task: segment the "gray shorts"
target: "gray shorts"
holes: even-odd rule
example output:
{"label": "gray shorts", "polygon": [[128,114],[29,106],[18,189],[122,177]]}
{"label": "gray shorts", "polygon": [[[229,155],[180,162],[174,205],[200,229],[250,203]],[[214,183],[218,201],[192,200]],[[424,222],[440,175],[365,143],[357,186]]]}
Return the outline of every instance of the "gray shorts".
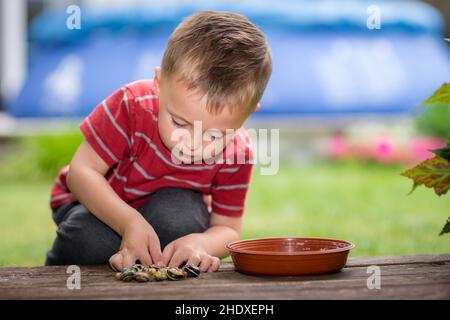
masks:
{"label": "gray shorts", "polygon": [[[54,210],[52,216],[57,226],[56,237],[52,248],[47,254],[45,265],[67,265],[71,264],[84,265],[108,264],[109,258],[119,250],[122,238],[112,229],[92,214],[80,202],[74,201],[62,205]],[[163,188],[154,193],[148,202],[138,210],[152,226],[160,239],[161,251],[170,242],[183,236],[193,233],[200,233],[209,228],[210,214],[203,201],[202,194],[197,191],[181,188]]]}

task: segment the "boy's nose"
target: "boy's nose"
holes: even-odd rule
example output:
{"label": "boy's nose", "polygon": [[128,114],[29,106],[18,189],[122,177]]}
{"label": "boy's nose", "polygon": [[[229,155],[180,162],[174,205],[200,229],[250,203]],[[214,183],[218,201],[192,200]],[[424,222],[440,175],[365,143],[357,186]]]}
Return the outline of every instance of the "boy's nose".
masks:
{"label": "boy's nose", "polygon": [[186,149],[191,153],[193,153],[199,149],[202,144],[201,139],[200,141],[196,141],[196,139],[185,139],[184,144]]}

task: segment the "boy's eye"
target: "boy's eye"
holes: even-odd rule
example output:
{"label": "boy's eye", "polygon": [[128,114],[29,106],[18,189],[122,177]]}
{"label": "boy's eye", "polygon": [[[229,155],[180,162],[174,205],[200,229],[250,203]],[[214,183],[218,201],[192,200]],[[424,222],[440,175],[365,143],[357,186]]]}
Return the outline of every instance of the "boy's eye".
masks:
{"label": "boy's eye", "polygon": [[211,133],[210,135],[209,133],[209,139],[212,141],[214,141],[222,139],[223,136],[220,134],[215,133]]}
{"label": "boy's eye", "polygon": [[172,122],[175,126],[180,127],[184,127],[185,125],[186,124],[182,124],[178,122],[173,118],[172,117]]}
{"label": "boy's eye", "polygon": [[223,137],[220,135],[212,135],[211,138],[212,141],[219,140]]}

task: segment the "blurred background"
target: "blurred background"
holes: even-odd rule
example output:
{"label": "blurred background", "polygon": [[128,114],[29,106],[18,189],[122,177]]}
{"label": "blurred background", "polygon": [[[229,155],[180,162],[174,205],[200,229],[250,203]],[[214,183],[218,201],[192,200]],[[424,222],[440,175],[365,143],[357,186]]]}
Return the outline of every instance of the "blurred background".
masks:
{"label": "blurred background", "polygon": [[49,0],[0,0],[0,74],[1,78],[0,133],[0,265],[41,265],[55,235],[49,204],[49,192],[59,169],[69,162],[82,138],[77,125],[102,99],[127,82],[153,77],[154,66],[159,65],[170,33],[183,18],[197,11],[208,9],[241,12],[260,27],[267,36],[273,55],[273,74],[261,103],[261,109],[246,122],[246,128],[280,129],[280,166],[277,175],[263,176],[257,168],[251,182],[244,219],[243,238],[289,236],[343,238],[357,244],[352,256],[450,253],[450,237],[437,235],[449,214],[450,197],[438,197],[430,190],[420,186],[411,196],[412,181],[399,175],[402,171],[433,155],[426,150],[443,146],[450,135],[450,110],[441,106],[421,106],[422,102],[450,78],[450,47],[444,39],[450,37],[450,1],[367,1],[361,0],[317,1],[127,1],[105,0],[73,1]]}

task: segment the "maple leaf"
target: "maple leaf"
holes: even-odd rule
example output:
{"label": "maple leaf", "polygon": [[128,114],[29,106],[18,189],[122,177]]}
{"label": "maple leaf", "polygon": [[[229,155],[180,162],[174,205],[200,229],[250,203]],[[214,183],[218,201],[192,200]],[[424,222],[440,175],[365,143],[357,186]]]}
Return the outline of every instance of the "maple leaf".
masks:
{"label": "maple leaf", "polygon": [[428,150],[431,152],[445,159],[450,162],[450,141],[445,147],[438,149],[434,149]]}
{"label": "maple leaf", "polygon": [[443,228],[439,235],[442,235],[450,232],[450,217],[449,217],[446,222],[446,223]]}
{"label": "maple leaf", "polygon": [[429,188],[433,188],[436,194],[440,196],[444,194],[449,190],[450,186],[450,162],[444,158],[439,156],[434,157],[426,160],[414,167],[405,171],[400,174],[411,179],[415,182],[410,193],[414,191],[416,187],[422,184]]}
{"label": "maple leaf", "polygon": [[[450,187],[450,137],[449,137],[446,146],[440,149],[428,150],[437,155],[435,157],[426,160],[416,166],[401,173],[401,175],[410,178],[414,181],[410,194],[421,184],[434,189],[435,193],[439,196],[446,194]],[[444,83],[434,94],[423,102],[422,105],[434,104],[445,105],[446,107],[450,107],[450,83]],[[441,235],[448,233],[450,233],[450,218],[449,216],[440,234]],[[450,42],[450,38],[445,40]]]}
{"label": "maple leaf", "polygon": [[421,103],[424,105],[432,104],[436,103],[443,104],[450,104],[450,83],[444,83],[438,90],[434,92],[434,94],[423,102]]}

